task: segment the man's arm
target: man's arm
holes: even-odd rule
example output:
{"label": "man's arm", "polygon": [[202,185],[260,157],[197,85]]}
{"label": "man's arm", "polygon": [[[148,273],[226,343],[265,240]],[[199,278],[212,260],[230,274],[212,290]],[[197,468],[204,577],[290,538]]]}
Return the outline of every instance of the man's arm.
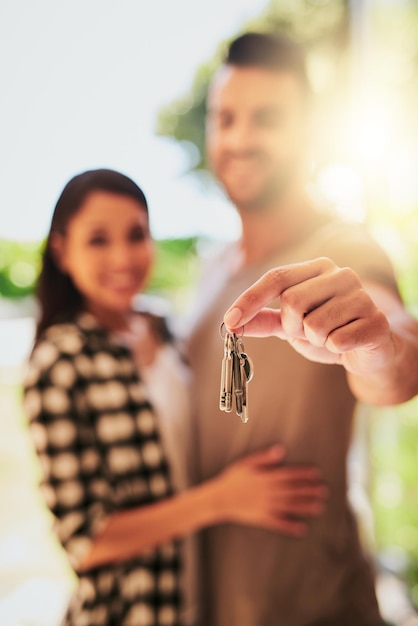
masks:
{"label": "man's arm", "polygon": [[388,321],[394,348],[394,358],[389,363],[387,368],[370,375],[357,376],[347,372],[348,382],[354,394],[358,399],[374,405],[388,405],[401,403],[415,396],[418,392],[418,322],[406,310],[399,298],[388,288],[376,283],[365,283],[364,286],[376,305],[385,315]]}
{"label": "man's arm", "polygon": [[[357,274],[349,268],[341,268],[328,258],[319,258],[311,261],[274,268],[266,273],[234,302],[224,316],[225,325],[232,331],[241,332],[243,326],[246,335],[261,336],[275,335],[288,342],[301,354],[312,361],[342,365],[346,370],[349,384],[355,396],[360,400],[373,405],[387,405],[398,404],[411,398],[418,393],[418,322],[406,310],[397,294],[376,283],[363,284]],[[281,301],[280,309],[264,308],[279,296]]]}

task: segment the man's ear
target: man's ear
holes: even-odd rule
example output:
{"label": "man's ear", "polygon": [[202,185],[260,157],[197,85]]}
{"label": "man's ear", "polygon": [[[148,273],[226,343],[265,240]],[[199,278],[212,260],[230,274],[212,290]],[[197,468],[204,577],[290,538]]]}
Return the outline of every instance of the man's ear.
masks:
{"label": "man's ear", "polygon": [[52,232],[50,236],[50,246],[51,254],[56,264],[62,273],[67,273],[65,259],[65,237],[61,233],[57,232]]}

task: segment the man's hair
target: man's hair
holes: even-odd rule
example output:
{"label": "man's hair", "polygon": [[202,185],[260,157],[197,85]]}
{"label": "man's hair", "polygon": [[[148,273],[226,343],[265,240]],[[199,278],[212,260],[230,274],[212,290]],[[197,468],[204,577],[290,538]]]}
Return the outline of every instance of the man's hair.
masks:
{"label": "man's hair", "polygon": [[310,91],[309,81],[307,76],[305,54],[304,50],[301,45],[283,33],[270,33],[248,32],[239,36],[230,43],[224,63],[230,65],[242,67],[258,67],[280,72],[285,71],[291,73],[300,80],[306,94],[308,95]]}

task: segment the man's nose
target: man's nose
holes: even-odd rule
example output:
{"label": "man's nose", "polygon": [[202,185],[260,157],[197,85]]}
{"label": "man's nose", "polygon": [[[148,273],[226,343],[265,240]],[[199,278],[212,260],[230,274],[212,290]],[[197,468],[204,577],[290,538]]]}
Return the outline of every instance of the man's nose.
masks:
{"label": "man's nose", "polygon": [[258,135],[253,125],[246,121],[236,122],[230,130],[228,137],[229,148],[239,151],[247,151],[252,150],[258,146]]}

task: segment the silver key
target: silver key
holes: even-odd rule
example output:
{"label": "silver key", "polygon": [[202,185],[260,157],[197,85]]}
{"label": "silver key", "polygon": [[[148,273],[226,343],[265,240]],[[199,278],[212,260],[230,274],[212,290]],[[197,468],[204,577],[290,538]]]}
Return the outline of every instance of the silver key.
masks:
{"label": "silver key", "polygon": [[220,402],[219,409],[227,412],[232,412],[233,386],[233,368],[234,364],[233,357],[234,349],[235,345],[233,337],[230,333],[226,333],[224,341],[224,355],[222,363],[221,376]]}
{"label": "silver key", "polygon": [[240,357],[236,347],[236,341],[235,344],[233,358],[233,379],[234,387],[235,405],[236,413],[241,416],[243,411],[244,394],[242,377],[241,372]]}
{"label": "silver key", "polygon": [[247,422],[249,418],[248,413],[248,407],[247,384],[251,379],[253,374],[253,370],[252,363],[248,356],[244,351],[244,347],[240,338],[236,342],[236,348],[239,359],[239,373],[241,385],[241,393],[242,401],[239,411],[237,405],[237,412],[240,416],[243,423]]}

